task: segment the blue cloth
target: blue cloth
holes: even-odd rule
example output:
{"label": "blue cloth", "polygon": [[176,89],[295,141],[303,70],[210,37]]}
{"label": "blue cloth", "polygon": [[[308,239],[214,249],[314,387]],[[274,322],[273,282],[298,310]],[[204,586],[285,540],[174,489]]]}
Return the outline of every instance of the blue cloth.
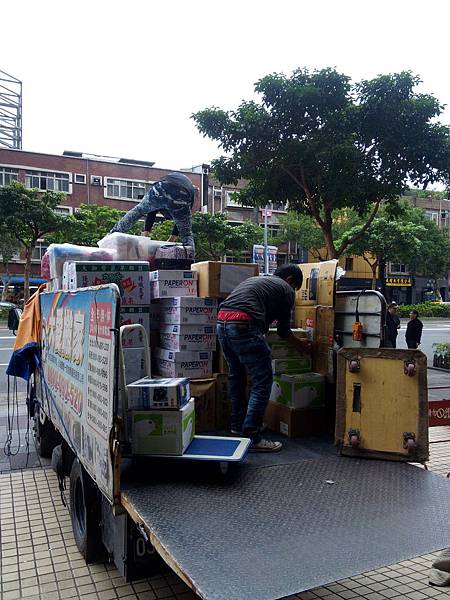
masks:
{"label": "blue cloth", "polygon": [[[262,426],[264,415],[270,396],[273,380],[271,358],[271,351],[263,335],[255,322],[230,322],[218,322],[217,327],[218,339],[229,368],[228,387],[232,410],[231,421],[231,426],[234,431],[242,431],[244,436],[251,438],[253,443],[257,443],[261,440],[260,430]],[[251,390],[247,408],[246,403],[247,372],[251,380]]]}
{"label": "blue cloth", "polygon": [[6,374],[10,376],[20,377],[28,381],[31,375],[39,364],[39,356],[40,352],[39,343],[31,342],[13,352],[6,370]]}
{"label": "blue cloth", "polygon": [[192,230],[192,209],[193,195],[181,188],[165,182],[159,181],[149,189],[140,203],[124,215],[116,225],[112,229],[110,233],[117,232],[127,232],[141,218],[149,213],[161,210],[169,214],[174,221],[179,233],[183,245],[195,248]]}

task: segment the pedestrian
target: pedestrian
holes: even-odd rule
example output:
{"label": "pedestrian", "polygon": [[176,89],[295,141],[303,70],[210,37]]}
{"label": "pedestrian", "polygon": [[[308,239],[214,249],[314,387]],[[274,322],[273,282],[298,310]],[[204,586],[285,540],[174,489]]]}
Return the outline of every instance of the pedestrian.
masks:
{"label": "pedestrian", "polygon": [[[251,438],[253,451],[272,452],[281,450],[282,443],[261,438],[261,432],[264,414],[270,397],[273,379],[272,371],[271,352],[264,335],[276,319],[278,335],[289,342],[301,353],[310,352],[310,342],[296,337],[290,329],[291,314],[295,301],[295,291],[301,287],[303,277],[298,265],[284,265],[276,270],[274,275],[263,277],[252,277],[239,284],[221,305],[218,316],[217,331],[219,341],[229,369],[228,381],[231,404],[231,433]],[[250,397],[246,408],[247,373],[251,380]]]}
{"label": "pedestrian", "polygon": [[410,310],[410,320],[407,325],[405,336],[406,342],[409,349],[417,349],[421,342],[421,338],[423,327],[423,323],[419,319],[419,314],[417,310]]}
{"label": "pedestrian", "polygon": [[397,314],[397,302],[391,302],[388,306],[388,310],[386,314],[386,347],[391,348],[396,348],[396,343],[398,332],[400,328],[400,320]]}
{"label": "pedestrian", "polygon": [[148,235],[152,228],[157,213],[161,212],[165,218],[173,220],[175,224],[169,241],[174,241],[178,235],[185,246],[195,247],[192,231],[192,210],[196,189],[189,178],[181,173],[171,173],[164,176],[151,186],[144,196],[140,203],[124,215],[112,229],[109,233],[118,232],[127,232],[142,217],[146,215],[144,235]]}

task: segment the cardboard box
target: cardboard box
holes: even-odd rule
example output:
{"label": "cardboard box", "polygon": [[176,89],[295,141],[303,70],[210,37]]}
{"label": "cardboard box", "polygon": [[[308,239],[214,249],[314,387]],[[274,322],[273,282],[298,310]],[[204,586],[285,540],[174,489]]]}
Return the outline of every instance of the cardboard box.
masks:
{"label": "cardboard box", "polygon": [[216,383],[216,403],[215,414],[216,424],[215,426],[216,430],[224,430],[229,431],[231,426],[231,403],[228,397],[228,375],[224,373],[218,373],[214,375]]}
{"label": "cardboard box", "polygon": [[152,299],[157,299],[169,297],[197,297],[197,283],[198,275],[196,272],[188,271],[166,270],[159,270],[150,273],[151,295]]}
{"label": "cardboard box", "polygon": [[[139,324],[143,326],[147,334],[148,339],[148,343],[150,343],[150,325],[149,306],[136,306],[130,307],[128,306],[120,309],[120,326],[124,325]],[[139,331],[135,331],[123,336],[122,341],[123,348],[136,348],[144,346],[144,341],[142,333]]]}
{"label": "cardboard box", "polygon": [[320,434],[326,431],[327,428],[325,414],[325,409],[319,408],[294,409],[275,403],[269,402],[266,411],[264,420],[268,428],[273,431],[284,435],[290,438],[294,438]]}
{"label": "cardboard box", "polygon": [[228,373],[228,365],[222,351],[220,347],[213,353],[213,369],[215,373],[221,374]]}
{"label": "cardboard box", "polygon": [[155,301],[150,303],[149,308],[149,313],[150,331],[158,330],[160,326],[160,305],[159,301]]}
{"label": "cardboard box", "polygon": [[336,272],[338,261],[334,259],[332,260],[316,263],[307,263],[299,265],[303,275],[303,282],[301,287],[296,294],[296,305],[301,306],[312,306],[317,305],[330,306],[334,306],[335,286]]}
{"label": "cardboard box", "polygon": [[272,365],[273,373],[277,375],[284,374],[294,374],[307,373],[311,372],[312,368],[312,363],[311,356],[307,355],[302,355],[298,354],[297,358],[280,359],[276,359],[272,360]]}
{"label": "cardboard box", "polygon": [[204,351],[200,350],[194,351],[189,350],[187,351],[173,351],[169,349],[159,347],[155,349],[154,355],[155,357],[177,362],[188,361],[192,360],[199,361],[212,361],[212,351]]}
{"label": "cardboard box", "polygon": [[[265,339],[269,345],[276,344],[287,344],[287,342],[282,339],[278,334],[276,328],[271,328],[266,334]],[[308,338],[307,330],[300,328],[292,328],[292,333],[301,338]]]}
{"label": "cardboard box", "polygon": [[160,325],[176,324],[199,325],[215,325],[217,321],[217,300],[209,298],[175,297],[177,298],[164,299],[160,301]]}
{"label": "cardboard box", "polygon": [[299,357],[299,353],[296,348],[288,343],[284,342],[281,339],[279,343],[274,343],[270,346],[272,355],[272,359],[294,359]]}
{"label": "cardboard box", "polygon": [[212,360],[192,360],[194,359],[179,361],[169,360],[162,358],[154,357],[154,368],[157,373],[164,377],[186,377],[192,379],[204,379],[212,376]]}
{"label": "cardboard box", "polygon": [[312,362],[314,371],[328,376],[333,379],[332,355],[330,363],[330,350],[334,336],[334,320],[335,316],[333,307],[323,306],[297,306],[295,309],[295,324],[307,329],[309,337],[313,343]]}
{"label": "cardboard box", "polygon": [[178,378],[156,379],[146,377],[127,385],[128,399],[128,405],[129,409],[138,410],[161,409],[179,409],[189,402],[191,397],[189,380],[185,378]]}
{"label": "cardboard box", "polygon": [[124,348],[123,352],[124,356],[125,376],[125,383],[126,385],[150,375],[152,374],[146,372],[145,357],[145,348]]}
{"label": "cardboard box", "polygon": [[216,340],[215,327],[208,325],[189,326],[179,325],[169,325],[161,327],[160,332],[160,346],[168,350],[177,351],[208,351],[212,352],[216,347]]}
{"label": "cardboard box", "polygon": [[207,297],[220,299],[225,298],[243,281],[251,277],[259,275],[259,267],[257,264],[239,263],[226,263],[220,262],[206,261],[192,264],[192,270],[198,272],[199,277],[198,282],[198,293],[199,297]]}
{"label": "cardboard box", "polygon": [[215,378],[197,380],[191,383],[191,393],[195,403],[196,432],[198,433],[214,431],[216,427],[216,382]]}
{"label": "cardboard box", "polygon": [[131,435],[132,453],[136,455],[182,455],[192,441],[195,433],[195,402],[191,399],[181,410],[163,410],[131,411]]}
{"label": "cardboard box", "polygon": [[117,284],[120,290],[121,306],[131,306],[148,305],[150,301],[149,263],[145,261],[137,262],[126,261],[106,262],[93,261],[89,262],[69,261],[64,264],[64,276],[66,280],[68,290],[111,283]]}
{"label": "cardboard box", "polygon": [[325,400],[325,381],[323,375],[316,373],[305,373],[297,375],[289,375],[285,374],[279,375],[275,375],[271,392],[270,401],[279,403],[295,409],[324,406]]}

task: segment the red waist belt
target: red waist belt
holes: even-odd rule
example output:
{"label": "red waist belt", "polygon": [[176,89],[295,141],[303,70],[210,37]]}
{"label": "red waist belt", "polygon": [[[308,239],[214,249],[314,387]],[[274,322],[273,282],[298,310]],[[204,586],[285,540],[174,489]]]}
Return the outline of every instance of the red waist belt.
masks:
{"label": "red waist belt", "polygon": [[246,313],[242,311],[236,310],[229,310],[223,309],[218,311],[218,321],[250,321],[254,319]]}

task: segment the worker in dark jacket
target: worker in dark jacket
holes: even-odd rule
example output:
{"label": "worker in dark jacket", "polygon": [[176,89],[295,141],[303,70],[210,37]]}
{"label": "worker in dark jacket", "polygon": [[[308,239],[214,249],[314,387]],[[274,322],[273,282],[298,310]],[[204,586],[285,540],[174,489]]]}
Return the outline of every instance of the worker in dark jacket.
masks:
{"label": "worker in dark jacket", "polygon": [[[218,316],[217,331],[219,341],[229,369],[228,381],[232,412],[231,423],[232,433],[252,438],[252,450],[269,452],[278,451],[283,447],[281,443],[263,439],[260,433],[266,408],[270,397],[273,379],[271,357],[271,352],[264,336],[272,322],[277,321],[278,335],[289,342],[301,352],[310,352],[310,342],[296,337],[290,329],[291,314],[295,301],[295,290],[301,287],[303,276],[297,265],[284,265],[276,270],[274,276],[252,277],[239,284],[221,305]],[[247,372],[251,380],[251,390],[247,409],[246,404]]]}
{"label": "worker in dark jacket", "polygon": [[170,173],[157,181],[146,193],[140,203],[124,215],[112,229],[110,233],[117,232],[126,232],[141,218],[147,214],[145,232],[150,232],[155,220],[157,212],[161,212],[165,218],[172,219],[175,223],[171,238],[171,242],[179,235],[183,244],[195,248],[192,230],[192,209],[196,191],[190,179],[182,173]]}
{"label": "worker in dark jacket", "polygon": [[397,314],[397,306],[396,302],[389,303],[388,310],[386,316],[386,347],[391,348],[396,348],[396,343],[398,332],[400,328],[400,320]]}
{"label": "worker in dark jacket", "polygon": [[423,323],[418,319],[419,313],[415,310],[410,310],[410,320],[407,325],[405,336],[406,342],[409,349],[417,349],[421,342],[421,338],[423,327]]}

